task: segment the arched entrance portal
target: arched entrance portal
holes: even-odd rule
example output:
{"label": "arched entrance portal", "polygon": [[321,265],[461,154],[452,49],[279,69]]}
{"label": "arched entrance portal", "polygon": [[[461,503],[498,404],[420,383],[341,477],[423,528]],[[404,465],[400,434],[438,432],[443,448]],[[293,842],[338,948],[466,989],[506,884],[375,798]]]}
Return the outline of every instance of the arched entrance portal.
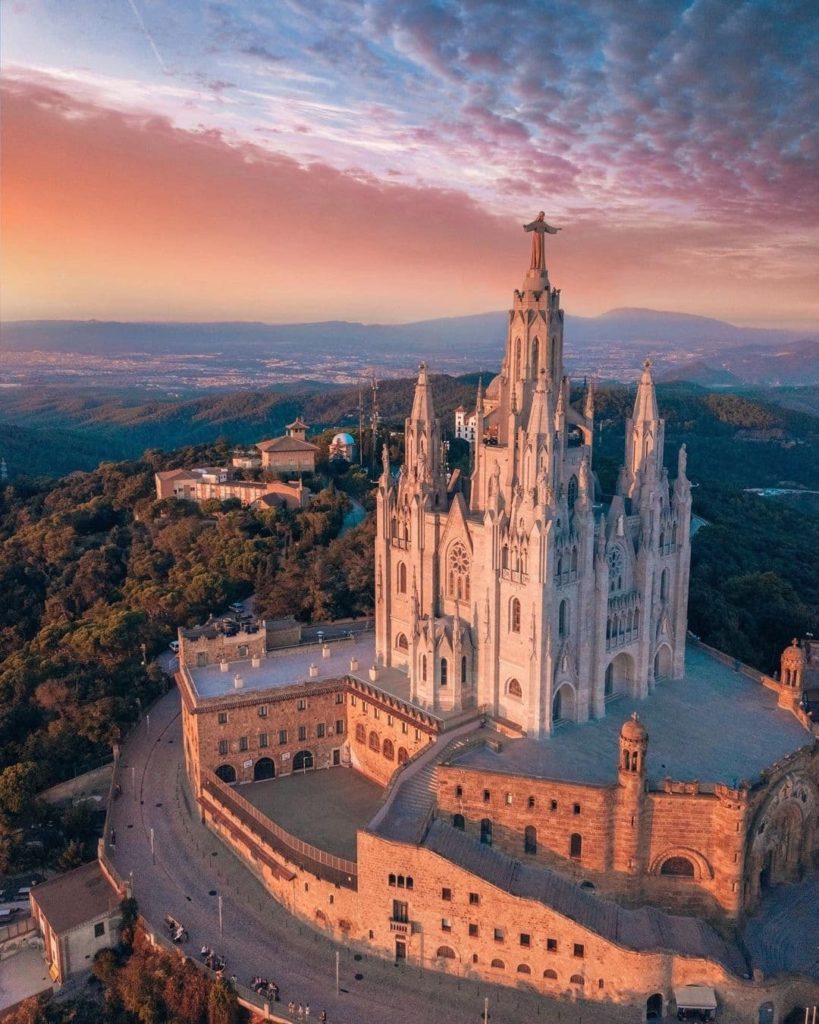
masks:
{"label": "arched entrance portal", "polygon": [[634,661],[631,655],[625,652],[621,652],[615,657],[607,668],[605,680],[605,696],[612,696],[623,693],[630,693],[634,675]]}
{"label": "arched entrance portal", "polygon": [[293,762],[293,772],[311,770],[314,766],[314,762],[312,752],[305,750],[301,750],[295,756]]}
{"label": "arched entrance portal", "polygon": [[654,674],[655,680],[670,678],[672,669],[672,662],[671,649],[667,644],[663,644],[658,650],[655,656],[654,663]]}
{"label": "arched entrance portal", "polygon": [[656,993],[647,998],[646,1005],[646,1020],[661,1020],[663,1012],[663,997],[661,993]]}
{"label": "arched entrance portal", "polygon": [[774,1024],[774,1003],[769,1001],[760,1005],[758,1012],[758,1024]]}
{"label": "arched entrance portal", "polygon": [[259,781],[275,778],[275,768],[273,760],[268,757],[262,757],[254,764],[254,781]]}
{"label": "arched entrance portal", "polygon": [[215,771],[216,776],[222,781],[229,784],[235,783],[236,779],[236,773],[234,768],[228,764],[222,764]]}
{"label": "arched entrance portal", "polygon": [[575,697],[574,690],[570,684],[564,683],[558,689],[553,697],[552,712],[552,719],[554,723],[562,721],[575,721]]}

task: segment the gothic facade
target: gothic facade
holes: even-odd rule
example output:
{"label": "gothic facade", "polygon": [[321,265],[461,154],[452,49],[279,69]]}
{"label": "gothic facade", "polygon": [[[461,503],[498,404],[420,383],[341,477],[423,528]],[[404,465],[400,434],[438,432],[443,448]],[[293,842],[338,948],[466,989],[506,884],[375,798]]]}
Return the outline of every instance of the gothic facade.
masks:
{"label": "gothic facade", "polygon": [[378,489],[376,555],[376,654],[381,664],[408,672],[413,702],[436,712],[480,707],[534,737],[547,736],[562,719],[580,722],[605,715],[606,700],[617,695],[646,696],[660,677],[683,677],[689,576],[691,503],[684,446],[679,453],[677,477],[672,486],[663,465],[664,423],[658,411],[650,363],[646,361],[626,431],[625,457],[613,498],[598,504],[593,468],[594,396],[590,385],[579,409],[570,402],[570,383],[563,371],[563,311],[546,269],[534,258],[520,290],[515,290],[501,372],[477,398],[473,469],[468,482],[449,477],[426,366],[422,365],[405,431],[405,461],[395,482],[386,461]]}

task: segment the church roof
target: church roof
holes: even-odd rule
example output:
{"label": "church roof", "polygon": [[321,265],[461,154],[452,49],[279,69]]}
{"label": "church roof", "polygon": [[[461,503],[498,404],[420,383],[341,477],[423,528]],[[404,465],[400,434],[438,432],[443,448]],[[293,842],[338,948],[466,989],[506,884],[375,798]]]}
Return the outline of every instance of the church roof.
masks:
{"label": "church roof", "polygon": [[256,447],[262,452],[311,451],[316,452],[319,450],[317,446],[301,439],[287,436],[282,436],[257,443]]}
{"label": "church roof", "polygon": [[305,430],[309,429],[307,424],[303,420],[300,416],[296,416],[298,417],[291,423],[286,425],[286,430]]}

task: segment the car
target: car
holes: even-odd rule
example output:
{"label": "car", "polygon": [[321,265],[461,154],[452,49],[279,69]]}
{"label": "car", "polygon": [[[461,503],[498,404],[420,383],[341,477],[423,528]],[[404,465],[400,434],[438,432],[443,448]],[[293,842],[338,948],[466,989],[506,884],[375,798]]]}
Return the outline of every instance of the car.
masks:
{"label": "car", "polygon": [[230,610],[238,614],[244,612],[245,610],[244,604],[241,602],[234,602],[229,605]]}
{"label": "car", "polygon": [[180,646],[178,641],[174,640],[169,643],[169,649],[175,654],[179,652]]}

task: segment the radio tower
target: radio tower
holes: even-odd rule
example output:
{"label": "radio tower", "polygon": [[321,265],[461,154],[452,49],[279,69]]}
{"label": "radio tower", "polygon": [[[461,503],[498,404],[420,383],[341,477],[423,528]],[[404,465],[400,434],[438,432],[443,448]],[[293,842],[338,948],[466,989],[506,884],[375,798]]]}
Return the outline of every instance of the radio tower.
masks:
{"label": "radio tower", "polygon": [[371,420],[371,475],[375,475],[376,459],[376,446],[379,421],[378,398],[378,390],[379,384],[374,372],[371,379],[372,405]]}

